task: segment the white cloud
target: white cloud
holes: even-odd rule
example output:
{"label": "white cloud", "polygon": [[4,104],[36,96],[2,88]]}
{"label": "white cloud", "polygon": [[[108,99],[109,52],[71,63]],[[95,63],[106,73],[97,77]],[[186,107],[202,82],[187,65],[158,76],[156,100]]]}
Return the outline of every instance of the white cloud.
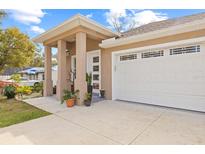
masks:
{"label": "white cloud", "polygon": [[106,16],[109,17],[113,16],[118,17],[126,17],[127,13],[126,15],[126,9],[113,9],[109,10],[107,13],[106,11]]}
{"label": "white cloud", "polygon": [[115,20],[115,23],[119,25],[121,25],[124,27],[121,27],[121,31],[125,31],[130,29],[130,27],[137,27],[142,25],[147,24],[151,22],[159,21],[168,19],[168,16],[165,14],[158,12],[157,12],[150,10],[127,10],[123,9],[125,10],[109,10],[109,11],[105,13],[106,19],[106,20],[111,27],[112,25],[112,29],[115,29],[113,24],[113,20]]}
{"label": "white cloud", "polygon": [[40,26],[31,26],[31,31],[32,31],[39,34],[45,32],[45,30],[44,29],[39,27]]}
{"label": "white cloud", "polygon": [[87,14],[86,17],[88,18],[92,18],[93,16],[93,14],[91,13],[89,14]]}
{"label": "white cloud", "polygon": [[10,12],[12,17],[16,20],[24,24],[28,24],[26,25],[33,24],[39,24],[41,22],[41,18],[43,18],[46,13],[44,12],[40,9],[27,9],[29,10],[23,9],[24,10],[20,9],[22,10],[11,10]]}
{"label": "white cloud", "polygon": [[137,27],[142,25],[157,21],[165,20],[168,19],[167,15],[162,13],[156,12],[149,10],[143,10],[145,11],[137,12],[133,12],[133,16],[131,17],[136,23],[136,25]]}

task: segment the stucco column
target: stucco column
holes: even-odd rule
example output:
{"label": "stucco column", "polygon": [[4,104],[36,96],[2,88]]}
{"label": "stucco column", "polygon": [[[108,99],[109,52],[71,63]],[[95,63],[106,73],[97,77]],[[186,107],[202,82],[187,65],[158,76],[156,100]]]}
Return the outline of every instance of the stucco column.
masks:
{"label": "stucco column", "polygon": [[51,47],[47,46],[44,47],[45,53],[45,62],[44,66],[45,68],[45,72],[44,76],[45,74],[44,87],[44,96],[51,96],[53,94],[52,81],[52,58]]}
{"label": "stucco column", "polygon": [[66,41],[62,40],[58,40],[58,71],[57,86],[57,99],[60,100],[62,99],[63,94],[63,90],[67,89],[67,84],[68,86],[67,82],[66,69]]}
{"label": "stucco column", "polygon": [[74,86],[75,86],[75,90],[79,90],[79,96],[78,105],[82,105],[84,100],[85,94],[87,91],[86,74],[86,64],[87,66],[86,57],[87,57],[86,52],[86,33],[80,32],[79,31],[76,35],[76,78]]}

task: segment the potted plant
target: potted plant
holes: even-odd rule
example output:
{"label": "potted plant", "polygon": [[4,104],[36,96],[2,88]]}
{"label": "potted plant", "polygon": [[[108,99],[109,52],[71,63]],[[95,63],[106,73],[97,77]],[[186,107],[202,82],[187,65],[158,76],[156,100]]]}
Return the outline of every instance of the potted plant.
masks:
{"label": "potted plant", "polygon": [[80,91],[78,90],[74,91],[76,92],[67,91],[69,90],[64,90],[64,93],[61,103],[64,103],[66,100],[66,103],[67,107],[70,107],[74,106],[75,102],[76,98],[77,100],[77,95],[76,94]]}
{"label": "potted plant", "polygon": [[75,96],[73,92],[66,90],[64,90],[64,94],[62,100],[62,102],[63,104],[65,100],[66,102],[67,107],[71,107],[74,106],[75,98]]}
{"label": "potted plant", "polygon": [[86,73],[86,77],[87,87],[87,92],[91,94],[92,97],[92,89],[93,91],[92,82],[92,75],[93,74],[89,73],[90,74]]}
{"label": "potted plant", "polygon": [[100,93],[101,98],[104,98],[105,96],[105,91],[106,90],[102,89],[101,88]]}
{"label": "potted plant", "polygon": [[85,96],[84,102],[85,106],[90,106],[91,104],[92,96],[91,98],[91,93],[86,93]]}

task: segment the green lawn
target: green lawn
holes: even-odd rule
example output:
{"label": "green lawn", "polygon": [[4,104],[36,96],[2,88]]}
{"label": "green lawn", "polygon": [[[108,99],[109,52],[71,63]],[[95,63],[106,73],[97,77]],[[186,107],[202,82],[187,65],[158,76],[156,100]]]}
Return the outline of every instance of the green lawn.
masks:
{"label": "green lawn", "polygon": [[47,112],[30,105],[22,101],[19,101],[14,99],[8,100],[4,98],[0,97],[0,128],[8,126],[19,123],[33,119],[34,119],[45,116],[52,114]]}

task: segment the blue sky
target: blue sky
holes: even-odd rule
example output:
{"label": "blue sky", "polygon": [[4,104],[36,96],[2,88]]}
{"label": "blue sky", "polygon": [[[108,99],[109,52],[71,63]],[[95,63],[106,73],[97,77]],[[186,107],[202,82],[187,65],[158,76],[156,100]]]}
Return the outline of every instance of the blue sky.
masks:
{"label": "blue sky", "polygon": [[[142,23],[139,25],[153,21],[162,20],[169,18],[173,18],[202,12],[205,12],[205,10],[188,10],[190,9],[182,10],[128,10],[101,10],[103,9],[95,10],[92,9],[88,10],[85,9],[81,10],[76,10],[78,9],[72,10],[55,9],[46,10],[42,9],[44,10],[7,10],[8,14],[8,17],[4,20],[2,24],[3,28],[12,27],[17,27],[23,32],[28,34],[31,38],[55,26],[68,19],[74,15],[78,13],[85,15],[107,27],[112,29],[112,27],[110,23],[109,24],[109,19],[110,15],[115,14],[115,15],[119,14],[125,18],[128,17],[132,16],[134,18],[138,18],[134,20],[138,20]],[[149,16],[153,16],[150,20]]]}
{"label": "blue sky", "polygon": [[103,9],[95,10],[92,9],[88,10],[85,9],[81,10],[65,10],[61,9],[55,10],[45,10],[47,9],[39,10],[41,9],[36,10],[32,10],[28,9],[30,10],[6,10],[8,13],[8,18],[4,19],[2,24],[3,28],[12,27],[17,27],[23,32],[28,34],[31,38],[55,26],[68,19],[72,16],[78,13],[79,13],[88,17],[98,22],[107,27],[112,29],[112,26],[109,21],[110,16],[120,14],[124,19],[128,20],[128,22],[134,19],[134,20],[138,22],[137,26],[154,21],[163,20],[170,18],[173,18],[181,16],[189,15],[202,12],[205,12],[205,10],[188,10],[190,9],[182,10],[156,10],[158,9],[152,10],[101,10]]}

